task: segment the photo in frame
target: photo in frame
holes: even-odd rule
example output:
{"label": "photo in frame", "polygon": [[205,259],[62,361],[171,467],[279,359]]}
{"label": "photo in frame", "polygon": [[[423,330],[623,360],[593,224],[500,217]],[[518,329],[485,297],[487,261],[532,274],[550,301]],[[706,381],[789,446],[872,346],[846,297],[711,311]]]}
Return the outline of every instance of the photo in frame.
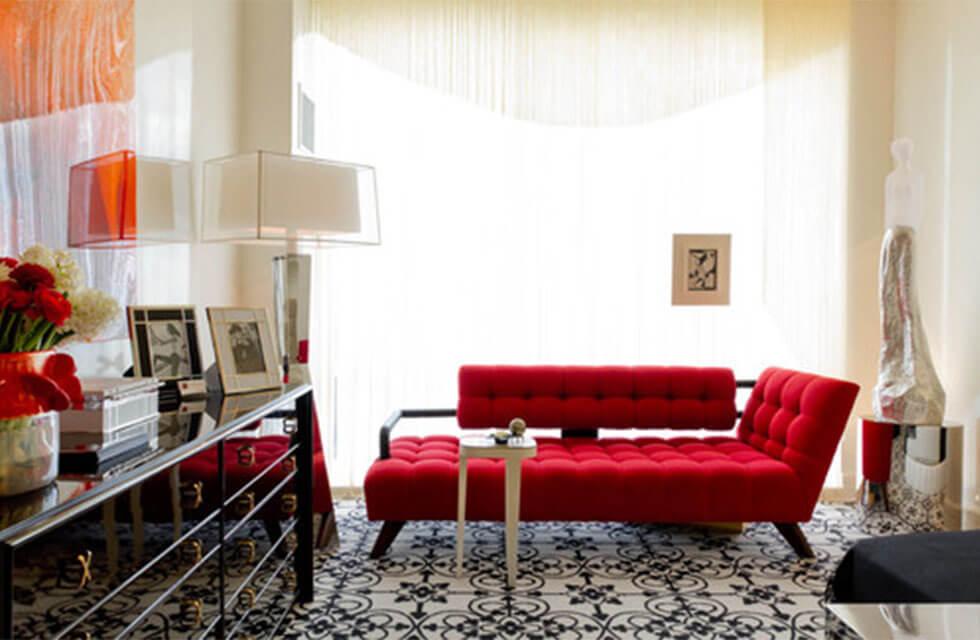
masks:
{"label": "photo in frame", "polygon": [[674,234],[673,242],[672,305],[728,305],[730,301],[731,234],[700,235],[694,234]]}
{"label": "photo in frame", "polygon": [[137,377],[153,377],[165,382],[169,382],[201,378],[203,371],[197,328],[195,307],[191,306],[128,306],[127,315],[133,359],[133,375]]}
{"label": "photo in frame", "polygon": [[207,312],[219,376],[225,394],[235,394],[277,388],[281,385],[281,375],[276,345],[272,335],[266,310],[259,308],[208,307]]}
{"label": "photo in frame", "polygon": [[[216,426],[219,428],[250,412],[274,400],[281,394],[280,389],[275,390],[234,395],[221,398],[220,406],[216,407],[214,418]],[[266,418],[243,430],[242,434],[251,437],[270,435],[283,435],[282,424],[274,424],[278,421]]]}
{"label": "photo in frame", "polygon": [[182,403],[177,406],[161,406],[158,422],[158,438],[161,448],[168,449],[178,446],[198,437],[205,405],[203,400]]}

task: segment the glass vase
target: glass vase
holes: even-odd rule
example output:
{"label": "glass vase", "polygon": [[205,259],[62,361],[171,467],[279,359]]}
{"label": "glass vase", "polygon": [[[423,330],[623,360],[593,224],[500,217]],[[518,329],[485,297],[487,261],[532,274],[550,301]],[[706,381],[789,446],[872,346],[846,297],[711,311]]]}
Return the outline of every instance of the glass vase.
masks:
{"label": "glass vase", "polygon": [[58,470],[59,436],[59,415],[55,411],[31,416],[7,419],[0,419],[0,496],[6,497],[23,493],[43,487],[54,481]]}

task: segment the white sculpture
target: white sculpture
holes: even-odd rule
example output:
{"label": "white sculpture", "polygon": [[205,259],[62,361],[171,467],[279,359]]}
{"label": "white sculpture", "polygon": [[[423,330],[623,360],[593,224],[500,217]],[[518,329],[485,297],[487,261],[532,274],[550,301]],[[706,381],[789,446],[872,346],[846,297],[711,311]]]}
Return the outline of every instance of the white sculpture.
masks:
{"label": "white sculpture", "polygon": [[913,259],[915,232],[922,220],[924,183],[923,176],[911,168],[912,141],[899,138],[892,143],[891,151],[897,167],[887,176],[885,187],[885,207],[886,229],[881,252],[879,291],[881,303],[882,342],[880,351],[878,381],[874,390],[873,407],[876,417],[904,424],[942,424],[945,407],[945,394],[934,368],[922,324],[917,300]]}

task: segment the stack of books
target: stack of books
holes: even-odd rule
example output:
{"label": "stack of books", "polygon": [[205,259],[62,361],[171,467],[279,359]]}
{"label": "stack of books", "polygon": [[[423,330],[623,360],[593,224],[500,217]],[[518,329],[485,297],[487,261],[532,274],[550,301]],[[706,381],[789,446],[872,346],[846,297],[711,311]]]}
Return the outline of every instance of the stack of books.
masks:
{"label": "stack of books", "polygon": [[63,474],[97,474],[133,458],[141,457],[157,448],[159,421],[158,401],[160,382],[154,378],[86,378],[82,380],[84,409],[61,412],[59,472]]}

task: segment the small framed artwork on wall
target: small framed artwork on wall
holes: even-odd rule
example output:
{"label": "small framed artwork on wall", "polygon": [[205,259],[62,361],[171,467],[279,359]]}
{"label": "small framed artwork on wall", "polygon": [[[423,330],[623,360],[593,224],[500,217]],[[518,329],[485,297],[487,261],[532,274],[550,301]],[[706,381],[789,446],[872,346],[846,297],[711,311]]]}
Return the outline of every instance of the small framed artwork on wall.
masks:
{"label": "small framed artwork on wall", "polygon": [[201,377],[203,371],[198,339],[195,310],[194,306],[128,306],[127,313],[133,360],[133,374],[138,377],[153,377],[165,382],[174,382]]}
{"label": "small framed artwork on wall", "polygon": [[207,311],[221,384],[225,394],[235,394],[277,388],[281,383],[278,356],[265,309],[261,308],[235,308],[209,307]]}
{"label": "small framed artwork on wall", "polygon": [[673,239],[672,305],[728,305],[730,301],[730,268],[731,234],[704,235],[684,234],[675,234]]}

